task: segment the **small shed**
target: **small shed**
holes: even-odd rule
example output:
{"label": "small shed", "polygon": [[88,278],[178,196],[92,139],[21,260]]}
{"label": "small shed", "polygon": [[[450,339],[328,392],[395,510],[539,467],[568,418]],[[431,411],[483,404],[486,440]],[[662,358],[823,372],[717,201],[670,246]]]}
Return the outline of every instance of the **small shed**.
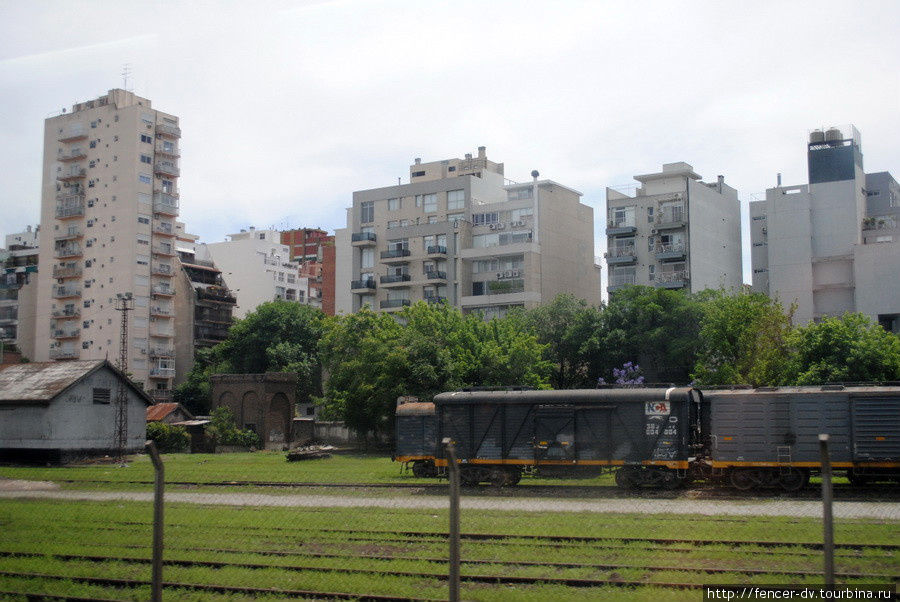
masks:
{"label": "small shed", "polygon": [[185,408],[180,403],[168,402],[157,403],[147,408],[146,415],[147,422],[162,422],[168,424],[172,424],[181,423],[187,421],[192,421],[196,418]]}
{"label": "small shed", "polygon": [[25,363],[6,367],[0,371],[0,457],[13,460],[67,461],[75,458],[115,453],[116,417],[116,397],[119,385],[124,383],[127,399],[127,428],[126,451],[130,453],[142,450],[146,437],[146,408],[153,402],[145,393],[105,359],[79,361]]}

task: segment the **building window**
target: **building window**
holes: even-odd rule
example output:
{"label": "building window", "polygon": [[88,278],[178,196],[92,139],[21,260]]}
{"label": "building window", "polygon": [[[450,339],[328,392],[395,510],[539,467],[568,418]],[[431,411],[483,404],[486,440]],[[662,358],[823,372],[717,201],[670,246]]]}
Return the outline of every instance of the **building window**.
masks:
{"label": "building window", "polygon": [[415,171],[417,172],[412,172],[411,177],[420,177],[425,176],[426,172],[424,171]]}
{"label": "building window", "polygon": [[152,182],[152,177],[148,174],[141,173],[140,175],[139,173],[139,182],[142,183],[147,184],[151,184]]}
{"label": "building window", "polygon": [[650,206],[651,207],[647,207],[647,211],[648,223],[653,223],[654,221],[654,207]]}
{"label": "building window", "polygon": [[461,189],[459,190],[452,190],[447,192],[447,210],[456,210],[463,209],[465,205],[465,191]]}
{"label": "building window", "polygon": [[530,186],[526,188],[521,188],[513,190],[508,191],[508,200],[512,201],[517,200],[525,200],[533,198],[533,190]]}
{"label": "building window", "polygon": [[145,155],[140,155],[140,161],[143,163],[147,164],[151,164],[153,159],[149,156]]}
{"label": "building window", "polygon": [[447,221],[451,222],[455,227],[459,225],[459,222],[465,219],[465,213],[454,213],[452,214],[448,214]]}
{"label": "building window", "polygon": [[146,215],[138,215],[138,223],[150,225],[150,217]]}
{"label": "building window", "polygon": [[149,136],[141,133],[140,137],[140,141],[143,143],[152,143],[152,138]]}
{"label": "building window", "polygon": [[388,211],[395,211],[401,209],[401,202],[400,198],[389,198],[388,201]]}
{"label": "building window", "polygon": [[373,248],[363,248],[361,251],[361,268],[370,268],[374,267],[375,251]]}
{"label": "building window", "polygon": [[878,322],[885,330],[896,334],[900,334],[900,314],[878,314]]}
{"label": "building window", "polygon": [[360,203],[360,219],[361,223],[369,223],[374,221],[374,201],[366,201]]}
{"label": "building window", "polygon": [[93,403],[98,404],[109,404],[111,401],[111,390],[108,388],[93,388],[93,392],[92,397]]}
{"label": "building window", "polygon": [[396,228],[400,226],[400,224],[399,220],[389,220],[387,223],[387,229],[392,229]]}
{"label": "building window", "polygon": [[631,227],[635,226],[635,208],[633,205],[628,207],[622,207],[612,208],[610,211],[610,227]]}
{"label": "building window", "polygon": [[416,201],[416,207],[420,207],[426,212],[433,212],[437,211],[437,193],[429,193],[431,194],[416,195],[415,199]]}
{"label": "building window", "polygon": [[648,268],[648,278],[651,282],[655,280],[655,268],[656,266],[651,264]]}
{"label": "building window", "polygon": [[500,217],[499,212],[491,212],[487,213],[483,213],[473,214],[473,225],[477,226],[480,225],[486,225],[500,222]]}
{"label": "building window", "polygon": [[432,216],[428,216],[427,221],[428,224],[432,224],[437,223],[438,219],[436,215],[430,215]]}

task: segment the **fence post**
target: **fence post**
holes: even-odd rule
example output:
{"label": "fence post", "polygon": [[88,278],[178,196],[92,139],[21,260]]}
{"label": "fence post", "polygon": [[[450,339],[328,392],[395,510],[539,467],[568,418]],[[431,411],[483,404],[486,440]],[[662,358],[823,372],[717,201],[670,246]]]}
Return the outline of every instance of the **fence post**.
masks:
{"label": "fence post", "polygon": [[833,589],[835,584],[834,569],[834,549],[832,503],[832,473],[828,448],[829,434],[820,434],[819,439],[821,459],[821,476],[822,486],[824,542],[823,546],[825,579],[826,586]]}
{"label": "fence post", "polygon": [[449,602],[459,602],[460,598],[460,510],[459,506],[460,500],[460,486],[459,469],[456,459],[454,446],[450,438],[444,438],[442,442],[445,448],[448,460],[449,478],[450,511],[449,522],[449,538],[450,542],[449,557],[450,562],[449,573]]}
{"label": "fence post", "polygon": [[151,458],[155,471],[154,498],[153,548],[152,567],[151,598],[152,602],[162,602],[162,567],[163,545],[163,505],[164,483],[164,467],[160,456],[153,441],[148,440],[144,445]]}

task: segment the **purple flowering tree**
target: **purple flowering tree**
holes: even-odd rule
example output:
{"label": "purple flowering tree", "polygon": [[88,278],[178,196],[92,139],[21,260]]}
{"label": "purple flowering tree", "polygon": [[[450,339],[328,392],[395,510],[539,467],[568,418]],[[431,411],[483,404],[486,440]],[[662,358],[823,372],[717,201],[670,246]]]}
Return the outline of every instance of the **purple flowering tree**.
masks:
{"label": "purple flowering tree", "polygon": [[598,378],[597,384],[602,385],[613,384],[619,386],[627,386],[640,385],[644,384],[644,378],[640,366],[632,362],[626,362],[622,368],[613,368],[613,382],[609,383],[602,377]]}

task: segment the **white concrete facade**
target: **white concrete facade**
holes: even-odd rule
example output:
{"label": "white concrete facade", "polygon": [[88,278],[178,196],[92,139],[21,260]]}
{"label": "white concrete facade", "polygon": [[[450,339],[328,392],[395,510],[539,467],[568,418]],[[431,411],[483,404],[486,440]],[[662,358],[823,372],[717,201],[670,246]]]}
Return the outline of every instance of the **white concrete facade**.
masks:
{"label": "white concrete facade", "polygon": [[890,330],[900,332],[900,234],[897,227],[900,216],[900,188],[888,172],[864,174],[859,132],[851,126],[812,131],[808,145],[809,185],[779,186],[767,190],[765,200],[750,203],[753,280],[752,290],[778,298],[786,307],[795,306],[794,322],[798,324],[855,311],[864,312]]}
{"label": "white concrete facade", "polygon": [[688,163],[665,163],[661,172],[635,176],[641,185],[633,196],[607,188],[607,225],[608,249],[606,256],[608,271],[608,291],[612,292],[628,285],[653,286],[695,292],[710,288],[714,289],[737,290],[742,284],[740,208],[736,190],[724,183],[724,178],[720,175],[715,182],[705,184]]}
{"label": "white concrete facade", "polygon": [[34,337],[37,276],[39,256],[39,239],[40,225],[33,227],[29,226],[24,232],[6,235],[6,249],[0,249],[0,343],[5,345],[14,344],[21,353],[29,359],[34,357]]}

